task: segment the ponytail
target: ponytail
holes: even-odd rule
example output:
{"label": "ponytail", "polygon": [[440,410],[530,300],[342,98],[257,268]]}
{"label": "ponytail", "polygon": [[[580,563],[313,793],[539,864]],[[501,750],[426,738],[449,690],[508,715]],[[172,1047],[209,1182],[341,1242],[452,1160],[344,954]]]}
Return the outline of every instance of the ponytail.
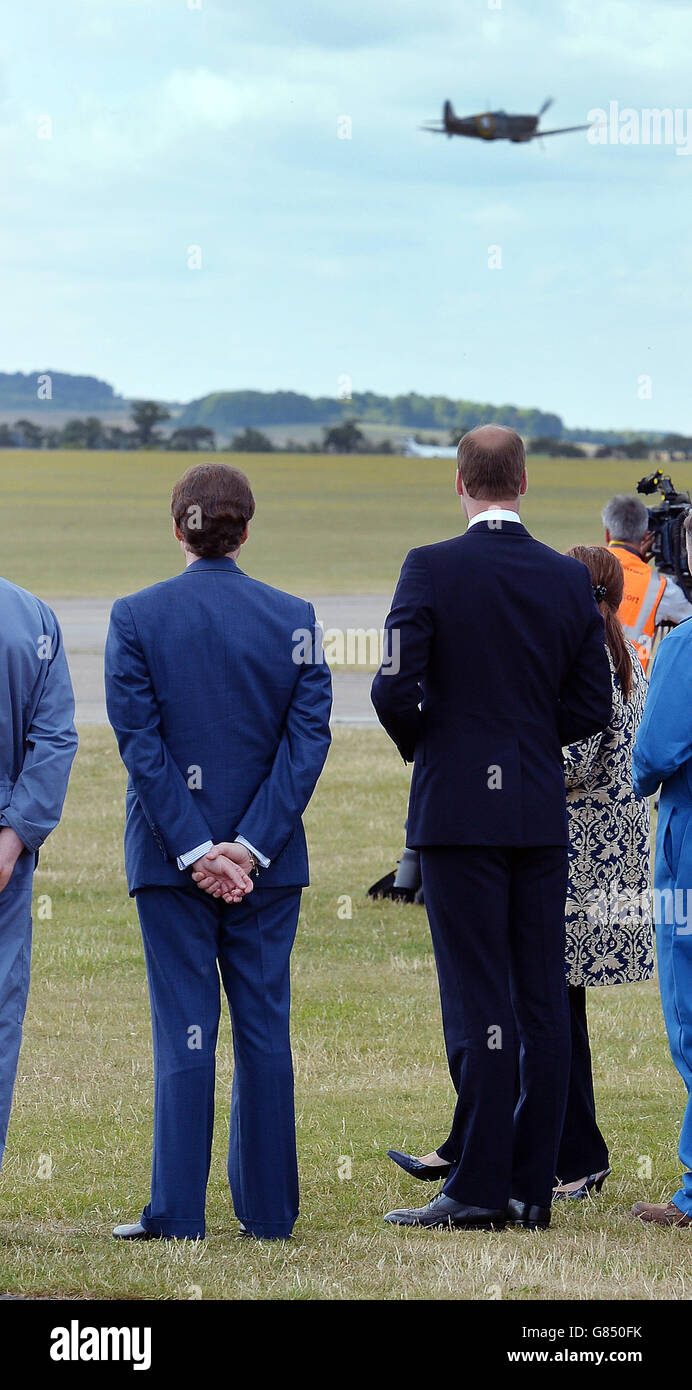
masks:
{"label": "ponytail", "polygon": [[631,656],[621,624],[616,613],[604,600],[598,606],[603,617],[605,625],[606,643],[613,661],[615,672],[619,680],[624,699],[628,701],[632,690],[633,680],[633,673]]}
{"label": "ponytail", "polygon": [[621,622],[618,617],[618,610],[622,601],[624,588],[624,578],[622,566],[613,551],[603,546],[574,546],[566,553],[585,565],[590,573],[595,601],[604,620],[606,642],[625,701],[629,699],[633,684],[633,672],[631,652],[626,640]]}

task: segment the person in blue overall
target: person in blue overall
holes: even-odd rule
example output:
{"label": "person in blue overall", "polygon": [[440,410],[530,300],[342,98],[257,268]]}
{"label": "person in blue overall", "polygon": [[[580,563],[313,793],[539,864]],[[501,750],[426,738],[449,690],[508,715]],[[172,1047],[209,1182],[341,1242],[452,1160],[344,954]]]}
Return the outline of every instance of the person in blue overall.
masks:
{"label": "person in blue overall", "polygon": [[37,597],[0,577],[0,853],[0,1165],[4,1154],[29,986],[32,921],[31,915],[32,881],[40,847],[60,819],[77,742],[74,720],[74,698],[60,630],[53,611]]}
{"label": "person in blue overall", "polygon": [[[662,1005],[672,1058],[686,1086],[688,1098],[679,1141],[679,1157],[684,1169],[681,1187],[667,1204],[639,1202],[632,1208],[632,1215],[646,1222],[664,1226],[692,1226],[692,968],[692,820],[692,621],[688,619],[673,630],[663,641],[655,658],[646,704],[633,753],[633,782],[636,795],[652,795],[661,787],[656,843],[654,911],[655,915],[658,968]],[[688,558],[692,560],[692,512],[684,521]]]}

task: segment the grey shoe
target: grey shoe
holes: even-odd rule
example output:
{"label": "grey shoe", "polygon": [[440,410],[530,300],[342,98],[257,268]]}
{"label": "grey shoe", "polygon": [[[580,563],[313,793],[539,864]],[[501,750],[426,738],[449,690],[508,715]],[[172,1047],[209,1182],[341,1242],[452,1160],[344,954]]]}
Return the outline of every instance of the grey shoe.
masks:
{"label": "grey shoe", "polygon": [[161,1239],[163,1237],[144,1228],[140,1220],[133,1224],[124,1224],[115,1227],[112,1234],[114,1238],[124,1240],[140,1240]]}

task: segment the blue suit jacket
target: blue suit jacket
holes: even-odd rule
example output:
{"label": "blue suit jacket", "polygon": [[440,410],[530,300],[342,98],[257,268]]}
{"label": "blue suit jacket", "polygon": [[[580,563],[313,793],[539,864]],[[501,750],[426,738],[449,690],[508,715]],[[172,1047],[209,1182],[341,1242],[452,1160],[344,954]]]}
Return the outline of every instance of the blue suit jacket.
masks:
{"label": "blue suit jacket", "polygon": [[662,642],[654,661],[643,717],[636,737],[633,754],[633,780],[635,792],[640,797],[653,795],[661,785],[657,827],[657,844],[662,846],[672,813],[677,807],[692,817],[692,619],[688,619],[673,630]]}
{"label": "blue suit jacket", "polygon": [[244,838],[272,862],[261,874],[262,886],[301,886],[308,882],[308,859],[301,817],[317,782],[330,744],[331,676],[323,658],[296,664],[296,651],[313,656],[299,636],[307,631],[311,648],[316,626],[312,605],[250,578],[231,559],[198,560],[179,575],[114,603],[105,654],[107,709],[129,777],[126,798],[125,861],[130,894],[147,885],[184,886],[190,875],[179,870],[176,859],[204,842]]}
{"label": "blue suit jacket", "polygon": [[378,716],[406,761],[414,760],[407,832],[410,847],[465,844],[511,846],[564,845],[568,843],[562,746],[588,737],[608,725],[613,695],[602,620],[594,600],[589,572],[584,565],[537,542],[520,523],[504,521],[498,527],[478,522],[459,538],[411,551],[405,560],[386,628],[399,631],[399,673],[380,668],[371,693]]}
{"label": "blue suit jacket", "polygon": [[74,724],[74,698],[59,625],[51,609],[32,594],[0,578],[0,825],[12,827],[33,857],[60,818],[78,740]]}

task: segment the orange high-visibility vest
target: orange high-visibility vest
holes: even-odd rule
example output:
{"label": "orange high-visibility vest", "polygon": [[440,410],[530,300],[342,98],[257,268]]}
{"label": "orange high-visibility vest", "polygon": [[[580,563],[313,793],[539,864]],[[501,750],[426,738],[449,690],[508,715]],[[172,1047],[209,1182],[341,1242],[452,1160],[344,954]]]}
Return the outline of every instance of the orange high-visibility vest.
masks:
{"label": "orange high-visibility vest", "polygon": [[627,637],[635,647],[645,673],[650,658],[654,637],[657,611],[666,586],[666,579],[657,575],[643,559],[616,541],[609,545],[620,562],[624,572],[624,592],[618,615]]}

